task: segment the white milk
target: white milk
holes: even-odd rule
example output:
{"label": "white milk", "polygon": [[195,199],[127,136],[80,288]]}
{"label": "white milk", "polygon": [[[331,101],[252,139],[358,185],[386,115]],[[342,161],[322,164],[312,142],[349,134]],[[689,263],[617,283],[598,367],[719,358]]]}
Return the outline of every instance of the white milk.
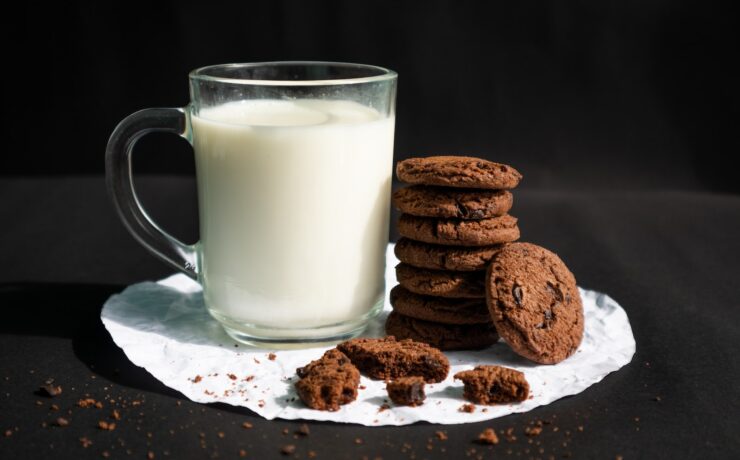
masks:
{"label": "white milk", "polygon": [[385,249],[387,245],[394,127],[394,118],[382,118],[375,110],[351,101],[303,100],[293,101],[258,100],[231,103],[202,110],[192,117],[192,133],[197,170],[202,253],[199,262],[206,303],[211,313],[233,326],[239,324],[273,328],[309,328],[357,320],[383,298]]}

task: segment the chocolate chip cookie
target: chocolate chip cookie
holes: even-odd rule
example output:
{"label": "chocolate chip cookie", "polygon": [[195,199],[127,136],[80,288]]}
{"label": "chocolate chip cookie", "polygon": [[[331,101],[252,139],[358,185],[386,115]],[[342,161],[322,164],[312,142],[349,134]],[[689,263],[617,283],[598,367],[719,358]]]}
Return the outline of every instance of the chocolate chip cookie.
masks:
{"label": "chocolate chip cookie", "polygon": [[408,214],[402,214],[398,224],[398,230],[401,235],[418,241],[435,244],[458,246],[486,246],[515,241],[519,238],[520,234],[516,218],[508,214],[497,217],[479,220],[470,220],[448,219],[412,216]]}
{"label": "chocolate chip cookie", "polygon": [[446,324],[472,324],[491,323],[490,313],[484,299],[449,299],[415,294],[400,286],[395,286],[390,293],[390,302],[395,311],[409,317]]}
{"label": "chocolate chip cookie", "polygon": [[401,181],[413,184],[431,185],[466,188],[499,189],[511,189],[517,186],[522,177],[518,171],[510,166],[472,157],[456,156],[433,156],[421,158],[411,158],[398,163],[396,169],[397,176]]}
{"label": "chocolate chip cookie", "polygon": [[299,397],[310,408],[319,410],[334,411],[338,410],[340,405],[346,404],[356,399],[360,378],[360,374],[358,370],[343,353],[336,349],[330,349],[321,358],[312,362],[296,371],[300,379],[295,385]]}
{"label": "chocolate chip cookie", "polygon": [[397,279],[400,285],[412,292],[417,294],[450,298],[485,298],[485,274],[481,272],[459,272],[418,268],[401,262],[395,268]]}
{"label": "chocolate chip cookie", "polygon": [[394,248],[395,255],[402,262],[416,267],[442,270],[465,271],[474,271],[485,270],[493,257],[504,245],[499,245],[476,247],[454,247],[425,243],[406,238],[400,238]]}
{"label": "chocolate chip cookie", "polygon": [[497,404],[515,402],[520,402],[526,400],[529,394],[529,385],[523,373],[512,369],[499,366],[483,365],[470,370],[462,371],[455,374],[454,378],[464,381],[464,398],[478,404]]}
{"label": "chocolate chip cookie", "polygon": [[558,256],[544,248],[528,243],[514,243],[508,245],[495,255],[488,270],[486,286],[488,307],[498,332],[516,353],[538,363],[547,364],[557,363],[572,355],[581,343],[584,327],[583,309],[575,278]]}
{"label": "chocolate chip cookie", "polygon": [[386,321],[385,328],[386,334],[401,338],[427,343],[441,350],[457,350],[480,349],[493,344],[498,340],[498,336],[492,323],[461,325],[451,325],[416,319],[406,316],[395,311],[390,313]]}
{"label": "chocolate chip cookie", "polygon": [[352,339],[341,343],[336,347],[345,354],[359,370],[374,379],[394,379],[409,376],[422,376],[426,382],[433,383],[440,382],[445,379],[449,371],[449,361],[439,350],[425,343],[409,340],[398,340],[393,336],[375,339],[367,338]]}
{"label": "chocolate chip cookie", "polygon": [[403,213],[418,216],[467,219],[472,220],[494,217],[505,214],[511,209],[513,202],[513,196],[511,192],[503,190],[471,190],[417,185],[399,189],[393,193],[393,205]]}

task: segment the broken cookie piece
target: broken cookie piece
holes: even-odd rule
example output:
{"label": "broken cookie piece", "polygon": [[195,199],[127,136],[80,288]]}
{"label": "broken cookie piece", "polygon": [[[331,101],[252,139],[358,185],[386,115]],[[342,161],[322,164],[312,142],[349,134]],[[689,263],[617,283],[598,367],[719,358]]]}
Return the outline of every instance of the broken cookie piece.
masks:
{"label": "broken cookie piece", "polygon": [[372,378],[386,380],[409,376],[420,376],[428,383],[437,383],[445,379],[449,371],[449,361],[441,351],[427,344],[413,341],[409,339],[397,341],[392,335],[387,337],[374,339],[368,338],[353,339],[341,343],[336,347],[347,356],[358,369]]}
{"label": "broken cookie piece", "polygon": [[472,370],[462,371],[455,374],[454,378],[464,381],[464,397],[468,400],[480,404],[496,404],[525,401],[529,394],[529,385],[523,373],[515,370],[499,366],[492,366],[477,366]]}
{"label": "broken cookie piece", "polygon": [[330,349],[320,359],[313,361],[307,365],[297,369],[297,374],[301,378],[295,385],[299,397],[310,408],[319,410],[336,411],[342,405],[354,401],[357,397],[360,375],[358,370],[343,353],[336,349]]}
{"label": "broken cookie piece", "polygon": [[418,376],[413,376],[409,377],[402,377],[387,383],[386,388],[390,398],[396,405],[417,406],[423,404],[425,398],[425,394],[424,390],[425,382],[423,378]]}

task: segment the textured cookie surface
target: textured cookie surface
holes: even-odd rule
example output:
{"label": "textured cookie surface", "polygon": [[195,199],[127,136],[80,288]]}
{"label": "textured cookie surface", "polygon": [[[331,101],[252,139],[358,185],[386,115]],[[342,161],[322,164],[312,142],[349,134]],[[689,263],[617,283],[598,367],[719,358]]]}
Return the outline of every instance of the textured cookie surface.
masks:
{"label": "textured cookie surface", "polygon": [[398,179],[410,184],[417,184],[469,188],[498,189],[510,189],[517,186],[522,177],[518,171],[510,166],[472,157],[456,156],[434,156],[430,157],[412,158],[397,163],[396,172]]}
{"label": "textured cookie surface", "polygon": [[394,379],[409,376],[422,376],[426,382],[439,382],[445,379],[449,371],[449,362],[443,353],[427,344],[409,340],[397,340],[394,336],[376,339],[364,338],[352,339],[341,343],[336,347],[347,355],[354,365],[358,367],[360,371],[375,379]]}
{"label": "textured cookie surface", "polygon": [[499,245],[476,247],[455,247],[431,244],[412,240],[404,237],[399,239],[394,248],[395,255],[401,262],[417,267],[441,270],[464,271],[478,271],[485,270],[494,256],[504,245]]}
{"label": "textured cookie surface", "polygon": [[508,215],[479,220],[470,220],[448,219],[412,216],[408,214],[402,214],[398,224],[398,231],[402,236],[426,243],[460,246],[486,246],[516,241],[520,235],[516,217]]}
{"label": "textured cookie surface", "polygon": [[400,405],[415,406],[421,405],[425,399],[425,393],[424,389],[425,383],[422,377],[415,376],[399,378],[387,383],[386,387],[389,398],[396,404]]}
{"label": "textured cookie surface", "polygon": [[295,385],[299,397],[308,407],[319,410],[336,411],[342,405],[354,401],[357,397],[357,391],[360,379],[360,374],[358,370],[345,355],[336,349],[330,349],[321,358],[312,362],[296,371],[300,379]]}
{"label": "textured cookie surface", "polygon": [[411,339],[415,341],[427,343],[441,350],[467,350],[480,349],[496,343],[498,336],[492,323],[465,325],[450,325],[411,318],[394,311],[389,314],[385,326],[386,333],[400,338]]}
{"label": "textured cookie surface", "polygon": [[499,333],[516,353],[533,361],[544,364],[557,363],[572,355],[581,343],[584,327],[583,309],[575,278],[558,256],[544,248],[530,243],[512,243],[497,253],[488,269],[486,286],[487,302],[495,325]]}
{"label": "textured cookie surface", "polygon": [[513,196],[511,192],[503,190],[471,190],[417,185],[400,189],[393,193],[393,205],[402,212],[417,216],[469,219],[480,219],[498,216],[505,214],[511,209],[513,202]]}
{"label": "textured cookie surface", "polygon": [[401,286],[414,293],[425,295],[452,298],[485,298],[485,272],[459,272],[418,268],[401,262],[395,268],[397,279]]}
{"label": "textured cookie surface", "polygon": [[454,378],[464,381],[464,397],[468,400],[480,404],[497,404],[515,402],[520,402],[526,400],[529,394],[529,384],[522,372],[500,366],[482,365],[470,370],[462,371],[455,374]]}
{"label": "textured cookie surface", "polygon": [[490,313],[484,299],[453,299],[419,295],[406,290],[403,286],[395,286],[390,293],[390,301],[394,311],[409,317],[446,324],[472,324],[491,323]]}

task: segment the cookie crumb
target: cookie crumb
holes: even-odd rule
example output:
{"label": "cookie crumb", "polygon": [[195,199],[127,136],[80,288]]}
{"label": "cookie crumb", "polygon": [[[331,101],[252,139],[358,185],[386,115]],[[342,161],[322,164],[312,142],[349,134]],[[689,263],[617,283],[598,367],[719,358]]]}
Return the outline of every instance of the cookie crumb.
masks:
{"label": "cookie crumb", "polygon": [[69,426],[69,421],[66,419],[62,417],[56,418],[55,425],[61,427],[65,427]]}
{"label": "cookie crumb", "polygon": [[355,444],[360,445],[364,443],[364,442],[361,438],[357,437],[359,438],[355,438],[354,441]]}
{"label": "cookie crumb", "polygon": [[435,435],[439,440],[444,441],[448,439],[448,437],[446,433],[442,431],[437,431],[436,430]]}
{"label": "cookie crumb", "polygon": [[390,408],[390,405],[386,403],[384,403],[379,407],[378,411],[379,413],[384,411]]}
{"label": "cookie crumb", "polygon": [[249,429],[253,428],[253,424],[249,422],[244,422],[243,421],[242,426],[245,429]]}
{"label": "cookie crumb", "polygon": [[13,432],[12,430],[7,430],[4,432],[4,436],[7,437],[8,437],[12,436]]}
{"label": "cookie crumb", "polygon": [[218,432],[217,434],[218,438],[223,439],[225,437],[225,433],[223,432]]}
{"label": "cookie crumb", "polygon": [[148,451],[147,454],[147,460],[153,460],[155,459],[155,455],[154,452],[150,451]]}
{"label": "cookie crumb", "polygon": [[530,427],[526,427],[524,431],[527,436],[534,437],[540,435],[542,431],[542,427],[540,426],[532,426]]}
{"label": "cookie crumb", "polygon": [[110,417],[114,419],[115,420],[120,420],[121,418],[120,414],[118,410],[114,409],[111,414]]}
{"label": "cookie crumb", "polygon": [[83,448],[87,448],[93,444],[93,443],[91,440],[86,437],[82,437],[78,439],[80,443]]}
{"label": "cookie crumb", "polygon": [[291,455],[295,452],[296,448],[296,446],[292,444],[287,444],[282,447],[280,451],[282,455]]}
{"label": "cookie crumb", "polygon": [[241,448],[238,452],[239,457],[241,457],[243,458],[247,456],[247,454],[246,450],[242,449]]}
{"label": "cookie crumb", "polygon": [[202,381],[202,376],[198,375],[196,375],[192,380],[193,383],[198,383]]}
{"label": "cookie crumb", "polygon": [[458,408],[458,411],[466,413],[472,413],[476,410],[476,406],[472,404],[467,403],[465,404],[464,404]]}
{"label": "cookie crumb", "polygon": [[55,397],[61,394],[63,390],[61,386],[57,385],[56,386],[50,383],[47,383],[39,388],[39,393],[45,396],[50,397]]}
{"label": "cookie crumb", "polygon": [[308,452],[308,458],[316,458],[317,454],[315,451],[311,450],[309,451]]}
{"label": "cookie crumb", "polygon": [[296,430],[296,434],[303,436],[307,436],[310,434],[310,430],[308,425],[304,423],[299,426],[298,430]]}
{"label": "cookie crumb", "polygon": [[231,373],[227,374],[228,378],[232,380],[237,380],[237,376],[235,375],[236,374]]}
{"label": "cookie crumb", "polygon": [[277,358],[276,354],[271,352],[271,353],[268,354],[268,360],[273,361]]}
{"label": "cookie crumb", "polygon": [[104,421],[100,420],[97,425],[99,429],[108,431],[112,431],[116,428],[116,424],[111,422],[111,423]]}
{"label": "cookie crumb", "polygon": [[499,443],[498,437],[493,429],[488,428],[479,434],[477,441],[483,444],[494,445]]}

